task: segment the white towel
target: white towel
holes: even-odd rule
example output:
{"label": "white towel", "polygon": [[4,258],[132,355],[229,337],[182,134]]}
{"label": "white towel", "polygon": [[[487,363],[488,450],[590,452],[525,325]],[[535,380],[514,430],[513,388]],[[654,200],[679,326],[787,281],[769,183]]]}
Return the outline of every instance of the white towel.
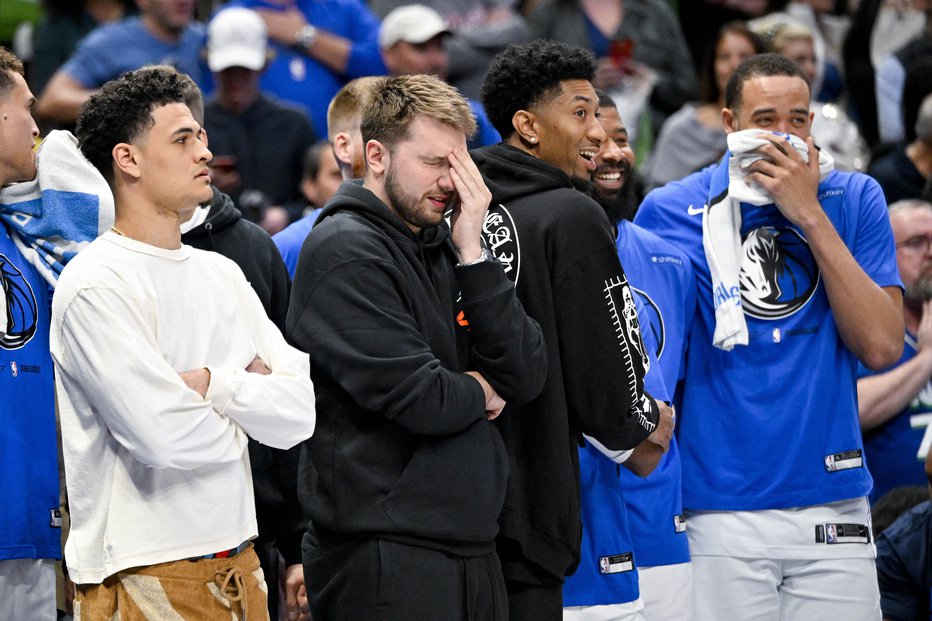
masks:
{"label": "white towel", "polygon": [[[729,149],[713,174],[709,195],[703,216],[703,245],[710,270],[716,321],[712,345],[729,352],[737,345],[748,345],[748,333],[741,300],[739,276],[743,254],[740,231],[741,221],[740,202],[760,206],[774,203],[772,197],[758,184],[745,182],[744,172],[750,164],[763,157],[756,149],[771,143],[762,135],[768,132],[758,129],[750,129],[728,134],[727,139]],[[808,163],[808,148],[806,142],[795,135],[771,132],[782,137],[802,155],[804,161]],[[820,180],[824,180],[834,168],[833,158],[823,149],[819,151]]]}
{"label": "white towel", "polygon": [[[111,226],[114,220],[114,204],[111,190],[102,176],[83,156],[77,146],[77,139],[68,131],[52,131],[41,144],[36,155],[38,174],[32,181],[11,184],[0,189],[0,218],[7,227],[16,246],[53,288],[66,263],[82,248]],[[4,333],[8,325],[6,293],[4,287],[0,287],[0,333]]]}

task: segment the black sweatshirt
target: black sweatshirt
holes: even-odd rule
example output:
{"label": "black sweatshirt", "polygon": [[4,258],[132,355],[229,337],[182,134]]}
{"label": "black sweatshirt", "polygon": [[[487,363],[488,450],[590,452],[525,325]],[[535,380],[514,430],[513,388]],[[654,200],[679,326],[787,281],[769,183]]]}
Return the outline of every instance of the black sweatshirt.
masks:
{"label": "black sweatshirt", "polygon": [[[484,394],[478,382],[463,372],[479,371],[509,404],[527,402],[540,392],[546,372],[546,357],[540,328],[526,316],[498,261],[458,267],[446,223],[416,234],[368,190],[355,183],[345,183],[324,210],[301,250],[286,325],[288,340],[310,354],[318,420],[314,436],[305,442],[299,485],[302,503],[312,518],[309,530],[325,542],[328,535],[390,539],[468,557],[493,551],[509,467],[499,431],[486,419]],[[510,404],[500,416],[509,416]]]}
{"label": "black sweatshirt", "polygon": [[630,289],[617,255],[608,220],[599,205],[575,189],[570,178],[554,166],[510,146],[501,143],[470,152],[494,195],[484,230],[488,245],[503,264],[527,313],[541,325],[547,344],[549,371],[545,388],[534,401],[510,409],[510,415],[496,420],[510,454],[512,472],[502,516],[498,550],[507,580],[539,585],[557,585],[578,563],[580,536],[578,449],[582,432],[593,437],[612,450],[633,448],[648,436],[660,418],[652,399],[644,400],[643,375],[647,364]]}

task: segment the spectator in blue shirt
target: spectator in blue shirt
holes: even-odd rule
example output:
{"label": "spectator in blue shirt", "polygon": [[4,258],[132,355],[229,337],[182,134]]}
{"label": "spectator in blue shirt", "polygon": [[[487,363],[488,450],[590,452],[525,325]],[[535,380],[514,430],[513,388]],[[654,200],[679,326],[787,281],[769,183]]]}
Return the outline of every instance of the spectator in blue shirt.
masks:
{"label": "spectator in blue shirt", "polygon": [[208,92],[213,88],[210,73],[201,56],[205,35],[203,26],[193,21],[195,0],[136,0],[140,13],[115,23],[103,25],[91,32],[81,43],[70,59],[53,75],[37,103],[36,109],[37,115],[65,124],[74,123],[81,105],[103,84],[125,72],[147,65],[171,65],[194,80],[203,91]]}

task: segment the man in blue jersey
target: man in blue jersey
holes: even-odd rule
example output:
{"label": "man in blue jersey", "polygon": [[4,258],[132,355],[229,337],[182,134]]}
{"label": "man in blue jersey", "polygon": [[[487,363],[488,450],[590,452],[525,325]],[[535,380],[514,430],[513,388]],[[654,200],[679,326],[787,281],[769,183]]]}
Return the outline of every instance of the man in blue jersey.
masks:
{"label": "man in blue jersey", "polygon": [[689,257],[697,279],[699,312],[692,327],[679,423],[683,487],[693,568],[697,619],[878,619],[880,614],[867,496],[871,488],[858,427],[855,382],[857,362],[876,370],[892,364],[900,357],[903,335],[901,286],[895,263],[893,239],[880,186],[866,175],[834,172],[828,155],[817,150],[810,136],[809,85],[796,65],[770,53],[745,60],[727,85],[723,120],[730,148],[720,163],[653,192],[643,202],[635,221],[680,247]]}
{"label": "man in blue jersey", "polygon": [[[5,217],[0,228],[0,395],[0,418],[3,422],[3,431],[0,435],[0,494],[4,499],[0,517],[0,619],[56,620],[56,593],[55,560],[61,558],[61,528],[53,369],[49,348],[50,294],[48,285],[15,244],[12,230]],[[19,60],[4,48],[0,48],[0,186],[33,179],[37,174],[33,145],[39,133],[31,114],[34,98],[23,77],[23,66]]]}
{"label": "man in blue jersey", "polygon": [[866,462],[875,483],[870,499],[875,500],[895,487],[905,485],[923,485],[926,481],[922,460],[926,453],[918,454],[925,428],[911,425],[913,416],[932,413],[932,294],[932,204],[918,200],[902,200],[889,206],[889,215],[895,241],[898,270],[905,287],[903,313],[906,329],[903,355],[895,366],[880,373],[873,373],[859,365],[857,386],[861,427],[864,438]]}
{"label": "man in blue jersey", "polygon": [[[687,333],[696,309],[696,287],[688,257],[676,247],[630,221],[637,206],[632,192],[635,156],[628,139],[627,129],[613,100],[600,92],[599,106],[600,122],[607,135],[596,159],[597,167],[592,176],[596,197],[616,229],[616,248],[639,304],[647,318],[640,321],[646,345],[651,341],[657,363],[652,365],[645,378],[649,390],[655,397],[673,401],[676,386],[683,376]],[[680,455],[675,437],[656,468],[646,477],[637,476],[628,469],[619,470],[628,523],[633,542],[645,620],[670,621],[690,618],[692,605],[692,573],[682,505]],[[666,396],[661,398],[649,379],[655,374],[660,374]]]}

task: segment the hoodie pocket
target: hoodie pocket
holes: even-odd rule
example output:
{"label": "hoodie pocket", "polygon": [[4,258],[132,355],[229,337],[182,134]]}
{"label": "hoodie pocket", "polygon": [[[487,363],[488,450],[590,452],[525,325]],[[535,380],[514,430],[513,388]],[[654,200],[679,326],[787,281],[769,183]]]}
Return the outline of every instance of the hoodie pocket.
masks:
{"label": "hoodie pocket", "polygon": [[382,508],[399,533],[455,541],[481,543],[491,541],[497,533],[497,520],[504,500],[508,471],[504,446],[497,429],[486,420],[480,420],[462,432],[450,436],[424,437],[390,493],[381,502]]}

